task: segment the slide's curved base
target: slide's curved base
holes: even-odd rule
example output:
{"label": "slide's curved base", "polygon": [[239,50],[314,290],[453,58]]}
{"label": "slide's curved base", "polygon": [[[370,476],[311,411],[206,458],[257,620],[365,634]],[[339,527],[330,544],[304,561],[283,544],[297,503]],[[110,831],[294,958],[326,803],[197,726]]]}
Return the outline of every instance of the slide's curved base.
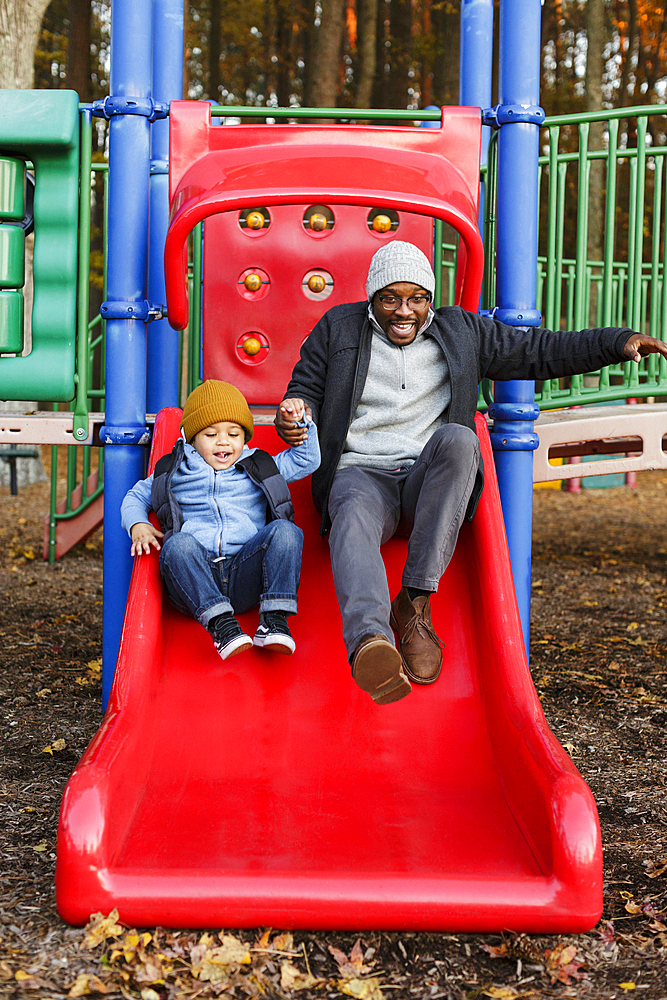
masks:
{"label": "slide's curved base", "polygon": [[[104,722],[67,784],[61,811],[56,879],[59,912],[70,923],[83,924],[92,912],[119,909],[121,919],[132,925],[186,927],[272,926],[285,928],[577,932],[594,926],[602,910],[602,857],[597,812],[589,789],[547,727],[527,666],[486,426],[478,417],[488,480],[475,520],[463,528],[455,556],[432,603],[434,626],[446,645],[441,679],[392,705],[377,707],[352,681],[342,641],[326,542],[319,537],[307,481],[292,486],[298,520],[306,535],[298,616],[289,622],[298,647],[291,658],[254,649],[222,663],[206,631],[171,608],[162,591],[156,555],[142,556],[135,565],[112,695]],[[179,410],[162,412],[156,428],[152,461],[171,446],[177,434]],[[395,538],[384,549],[392,596],[399,588],[406,541]],[[258,428],[252,443],[276,451],[281,445],[271,428]],[[240,618],[252,635],[257,611]]]}

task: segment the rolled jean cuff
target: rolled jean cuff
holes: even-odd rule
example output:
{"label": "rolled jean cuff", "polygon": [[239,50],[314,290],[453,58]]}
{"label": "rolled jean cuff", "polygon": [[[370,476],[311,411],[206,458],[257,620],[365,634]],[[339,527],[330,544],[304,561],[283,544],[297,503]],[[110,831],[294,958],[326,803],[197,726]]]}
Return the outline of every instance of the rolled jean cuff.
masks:
{"label": "rolled jean cuff", "polygon": [[406,588],[411,587],[416,589],[425,590],[435,593],[437,592],[439,584],[439,579],[434,579],[430,580],[422,578],[418,578],[414,577],[408,578],[404,576],[402,580],[402,586]]}
{"label": "rolled jean cuff", "polygon": [[289,614],[297,614],[297,598],[291,595],[279,595],[263,595],[260,599],[260,613],[276,611],[280,611]]}
{"label": "rolled jean cuff", "polygon": [[211,619],[217,616],[228,613],[233,613],[233,609],[231,604],[227,600],[218,602],[205,610],[199,617],[198,620],[203,627],[207,628]]}

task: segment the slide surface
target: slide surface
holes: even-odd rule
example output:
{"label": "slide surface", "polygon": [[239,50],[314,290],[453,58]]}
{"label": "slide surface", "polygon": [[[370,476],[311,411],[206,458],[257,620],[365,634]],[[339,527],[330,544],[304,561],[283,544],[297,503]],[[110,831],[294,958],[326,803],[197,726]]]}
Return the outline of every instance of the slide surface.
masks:
{"label": "slide surface", "polygon": [[[446,646],[440,680],[389,706],[376,706],[352,681],[342,640],[326,541],[321,539],[307,481],[292,485],[297,520],[306,534],[298,615],[289,622],[298,648],[291,658],[255,649],[221,662],[205,629],[174,610],[163,595],[156,553],[135,561],[114,685],[105,719],[67,785],[61,811],[56,879],[59,912],[70,923],[83,924],[92,912],[119,909],[121,919],[135,926],[449,930],[478,931],[579,932],[594,926],[602,910],[602,857],[597,813],[591,792],[546,725],[526,661],[485,420],[477,418],[488,480],[476,516],[462,531],[455,555],[433,602],[433,624]],[[157,423],[150,468],[177,438],[180,410],[165,410]],[[393,596],[399,588],[406,541],[394,538],[383,550]],[[272,428],[257,428],[252,444],[274,452],[282,446]],[[256,626],[257,610],[239,617],[250,635]]]}

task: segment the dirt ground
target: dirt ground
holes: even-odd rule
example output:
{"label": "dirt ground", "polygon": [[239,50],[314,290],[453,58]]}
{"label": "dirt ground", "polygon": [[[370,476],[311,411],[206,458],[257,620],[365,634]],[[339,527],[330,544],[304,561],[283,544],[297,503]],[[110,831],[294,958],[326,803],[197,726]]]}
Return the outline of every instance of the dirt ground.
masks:
{"label": "dirt ground", "polygon": [[604,916],[597,928],[579,936],[556,936],[383,933],[344,934],[225,931],[171,933],[150,928],[139,934],[101,918],[86,931],[67,927],[56,914],[53,885],[58,809],[65,782],[100,722],[102,562],[100,533],[51,568],[40,557],[49,486],[41,483],[22,488],[17,499],[0,487],[0,699],[2,703],[0,995],[51,998],[88,995],[156,1000],[180,997],[269,997],[458,998],[571,997],[611,1000],[634,992],[639,1000],[667,999],[667,525],[662,514],[667,497],[667,478],[661,473],[640,473],[637,489],[587,490],[578,495],[548,489],[535,492],[532,640],[532,671],[549,724],[593,790],[600,813],[605,853]]}

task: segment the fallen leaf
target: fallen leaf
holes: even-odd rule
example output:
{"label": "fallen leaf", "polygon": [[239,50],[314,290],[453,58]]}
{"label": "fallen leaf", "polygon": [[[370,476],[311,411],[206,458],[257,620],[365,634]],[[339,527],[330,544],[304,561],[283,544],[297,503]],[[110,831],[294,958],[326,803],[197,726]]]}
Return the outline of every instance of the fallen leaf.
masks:
{"label": "fallen leaf", "polygon": [[488,953],[493,959],[506,957],[508,954],[508,949],[507,945],[504,941],[501,945],[495,946],[484,944],[480,945],[480,949]]}
{"label": "fallen leaf", "polygon": [[371,966],[365,966],[363,962],[363,953],[361,947],[360,939],[357,939],[348,958],[344,952],[338,949],[333,946],[329,946],[328,950],[336,962],[340,973],[343,977],[353,979],[371,971]]}
{"label": "fallen leaf", "polygon": [[519,995],[517,990],[511,987],[496,987],[492,986],[484,991],[484,995],[494,998],[494,1000],[515,1000]]}
{"label": "fallen leaf", "polygon": [[80,948],[88,950],[92,950],[100,944],[110,938],[117,938],[123,933],[124,929],[118,922],[119,915],[118,911],[115,907],[108,916],[104,916],[101,912],[96,913],[92,915],[88,923],[84,929],[85,936]]}
{"label": "fallen leaf", "polygon": [[384,1000],[384,995],[380,987],[380,983],[378,977],[372,977],[365,979],[351,978],[338,980],[337,985],[338,989],[346,995],[363,1000]]}
{"label": "fallen leaf", "polygon": [[269,943],[270,939],[271,929],[269,928],[263,933],[261,937],[256,943],[255,948],[258,950],[265,950],[269,947]]}
{"label": "fallen leaf", "polygon": [[294,990],[309,989],[319,984],[322,984],[326,980],[318,979],[310,973],[303,973],[294,965],[290,961],[286,960],[281,963],[281,988],[288,990]]}
{"label": "fallen leaf", "polygon": [[642,908],[640,904],[637,903],[632,900],[628,900],[625,904],[625,910],[630,914],[635,915],[642,912]]}
{"label": "fallen leaf", "polygon": [[33,851],[38,852],[43,852],[47,850],[49,845],[45,842],[41,842],[33,847]]}
{"label": "fallen leaf", "polygon": [[557,981],[569,985],[571,978],[579,979],[585,978],[585,974],[579,971],[584,964],[582,961],[575,961],[577,950],[576,945],[567,945],[563,943],[558,945],[552,950],[545,950],[546,970],[553,984]]}
{"label": "fallen leaf", "polygon": [[667,859],[662,859],[657,862],[649,862],[646,872],[647,876],[652,879],[659,877],[667,871]]}
{"label": "fallen leaf", "polygon": [[75,998],[85,996],[95,992],[105,994],[107,990],[105,985],[96,975],[87,973],[80,973],[66,996]]}
{"label": "fallen leaf", "polygon": [[225,961],[229,964],[251,964],[251,958],[248,947],[246,944],[231,935],[225,935],[221,933],[219,937],[222,943],[222,947],[216,948],[215,951],[219,956],[219,960]]}
{"label": "fallen leaf", "polygon": [[288,932],[279,935],[275,937],[272,943],[272,948],[277,951],[285,951],[289,952],[293,951],[293,935]]}
{"label": "fallen leaf", "polygon": [[633,982],[623,982],[618,984],[620,988],[626,990],[632,990],[636,989],[636,984]]}

